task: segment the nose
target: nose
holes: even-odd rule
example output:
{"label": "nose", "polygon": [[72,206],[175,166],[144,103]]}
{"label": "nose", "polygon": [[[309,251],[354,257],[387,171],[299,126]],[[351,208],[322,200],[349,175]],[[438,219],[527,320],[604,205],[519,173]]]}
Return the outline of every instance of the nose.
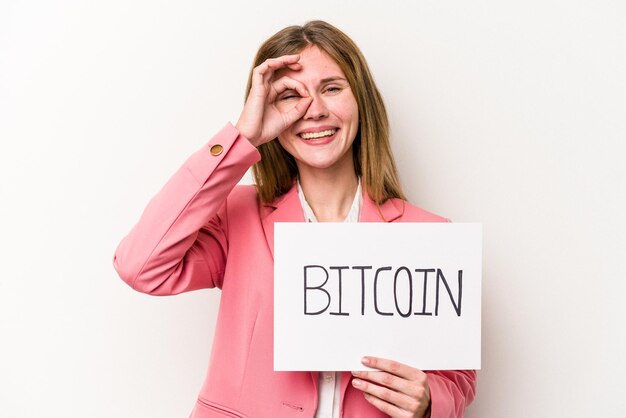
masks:
{"label": "nose", "polygon": [[307,110],[304,116],[304,119],[313,120],[317,120],[328,116],[328,109],[325,103],[323,98],[317,95],[312,95],[312,101]]}

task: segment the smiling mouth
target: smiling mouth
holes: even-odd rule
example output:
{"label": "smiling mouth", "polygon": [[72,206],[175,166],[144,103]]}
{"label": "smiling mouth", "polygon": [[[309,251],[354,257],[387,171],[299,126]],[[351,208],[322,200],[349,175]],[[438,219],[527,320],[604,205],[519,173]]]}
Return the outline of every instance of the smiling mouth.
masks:
{"label": "smiling mouth", "polygon": [[301,133],[298,136],[305,140],[319,139],[322,138],[331,136],[335,134],[337,130],[335,129],[331,129],[318,132]]}

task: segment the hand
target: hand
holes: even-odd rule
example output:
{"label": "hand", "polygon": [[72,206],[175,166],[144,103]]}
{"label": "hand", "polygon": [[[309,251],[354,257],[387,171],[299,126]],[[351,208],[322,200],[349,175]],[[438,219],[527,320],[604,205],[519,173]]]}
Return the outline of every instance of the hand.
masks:
{"label": "hand", "polygon": [[[253,145],[258,146],[272,140],[304,115],[312,100],[304,86],[300,82],[285,76],[274,81],[274,75],[277,70],[285,68],[295,71],[299,71],[302,67],[299,62],[300,56],[296,54],[269,59],[253,69],[252,76],[251,88],[243,110],[236,126],[240,133],[251,141]],[[287,90],[294,90],[298,95],[297,100],[290,101],[290,105],[278,108],[274,103],[278,95]]]}
{"label": "hand", "polygon": [[386,414],[393,418],[425,418],[430,416],[430,393],[426,374],[420,370],[395,361],[374,357],[364,357],[362,363],[367,366],[381,371],[365,371],[351,372],[356,377],[352,381],[353,386],[363,392],[367,401]]}

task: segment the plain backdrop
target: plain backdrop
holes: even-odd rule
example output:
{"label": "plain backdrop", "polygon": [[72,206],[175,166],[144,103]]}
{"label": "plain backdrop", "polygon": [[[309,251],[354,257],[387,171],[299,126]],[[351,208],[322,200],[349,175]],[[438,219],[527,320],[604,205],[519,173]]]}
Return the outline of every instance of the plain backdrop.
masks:
{"label": "plain backdrop", "polygon": [[281,28],[320,17],[346,31],[364,51],[388,107],[392,125],[393,147],[406,191],[412,203],[457,221],[480,222],[484,225],[483,358],[476,400],[467,417],[626,417],[626,340],[625,323],[626,149],[626,5],[618,0],[334,1],[296,2],[292,1],[218,2],[195,0],[28,1],[2,0],[0,10],[0,417],[158,418],[188,417],[207,367],[220,291],[203,290],[172,297],[152,297],[134,292],[118,278],[112,266],[113,250],[139,217],[147,202],[191,153],[205,144],[227,121],[236,122],[242,105],[247,73],[259,43]]}

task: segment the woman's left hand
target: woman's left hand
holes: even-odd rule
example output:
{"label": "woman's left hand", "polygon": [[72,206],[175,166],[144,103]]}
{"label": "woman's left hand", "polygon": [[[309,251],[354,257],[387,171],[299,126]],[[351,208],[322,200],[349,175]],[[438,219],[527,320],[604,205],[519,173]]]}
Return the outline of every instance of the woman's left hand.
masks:
{"label": "woman's left hand", "polygon": [[386,414],[393,418],[426,418],[430,416],[430,393],[426,374],[420,370],[398,362],[386,359],[374,357],[364,357],[362,363],[368,367],[380,370],[381,371],[365,371],[351,372],[355,377],[352,381],[352,385],[363,392],[367,401]]}

